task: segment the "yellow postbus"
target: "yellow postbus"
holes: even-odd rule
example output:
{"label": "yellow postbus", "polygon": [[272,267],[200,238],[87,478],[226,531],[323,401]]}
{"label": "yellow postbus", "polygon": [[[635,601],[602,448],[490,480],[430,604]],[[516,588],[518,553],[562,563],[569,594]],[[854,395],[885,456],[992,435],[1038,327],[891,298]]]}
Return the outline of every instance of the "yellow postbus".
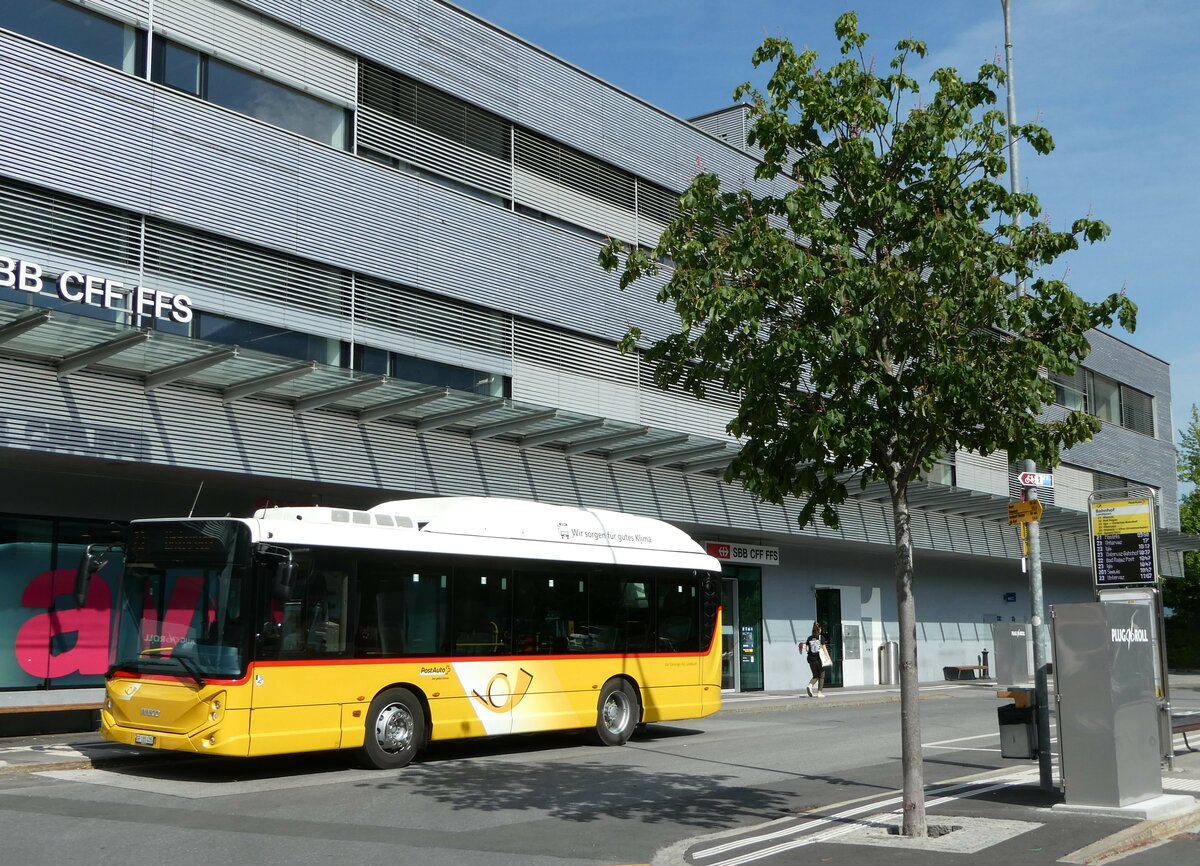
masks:
{"label": "yellow postbus", "polygon": [[[492,498],[450,497],[389,502],[366,511],[319,507],[263,509],[250,518],[142,519],[131,524],[115,611],[112,663],[108,673],[100,726],[104,738],[131,745],[227,756],[251,756],[333,749],[356,749],[366,765],[382,769],[403,767],[429,741],[566,729],[589,730],[601,744],[623,745],[639,724],[706,716],[720,709],[720,566],[685,533],[661,521],[604,511]],[[89,550],[80,565],[78,592],[107,552]]]}

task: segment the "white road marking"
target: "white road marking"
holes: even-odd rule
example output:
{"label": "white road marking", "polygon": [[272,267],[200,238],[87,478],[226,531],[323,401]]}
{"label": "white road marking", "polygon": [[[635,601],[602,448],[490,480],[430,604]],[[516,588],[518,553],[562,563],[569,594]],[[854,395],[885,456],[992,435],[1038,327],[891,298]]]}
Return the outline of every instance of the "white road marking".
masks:
{"label": "white road marking", "polygon": [[[849,809],[828,817],[811,820],[802,824],[752,837],[747,837],[710,848],[691,852],[692,858],[698,860],[770,840],[791,836],[836,822],[847,824],[799,838],[793,838],[767,848],[739,855],[712,863],[707,866],[738,866],[781,853],[832,839],[858,829],[858,824],[850,819],[868,812],[877,812],[883,807],[902,803],[904,798],[900,794]],[[953,792],[965,792],[962,796],[977,796],[1028,781],[1038,774],[1036,770],[1027,770],[1008,776],[999,777],[992,785],[986,785],[986,780],[953,784],[930,789],[931,794],[943,794],[926,802],[926,809],[960,798]],[[896,814],[902,812],[902,808],[892,811]]]}
{"label": "white road marking", "polygon": [[925,748],[938,746],[942,746],[948,744],[987,738],[995,738],[999,736],[998,732],[992,733],[954,738],[922,744]]}

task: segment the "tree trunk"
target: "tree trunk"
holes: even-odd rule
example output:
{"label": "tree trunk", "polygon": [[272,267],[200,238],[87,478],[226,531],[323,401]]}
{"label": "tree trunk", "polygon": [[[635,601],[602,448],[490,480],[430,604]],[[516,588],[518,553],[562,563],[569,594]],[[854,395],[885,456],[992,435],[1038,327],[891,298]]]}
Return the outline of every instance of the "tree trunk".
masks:
{"label": "tree trunk", "polygon": [[897,486],[892,492],[895,538],[895,570],[899,639],[899,675],[901,695],[901,739],[903,782],[903,836],[923,836],[927,835],[923,775],[917,656],[915,601],[913,593],[913,569],[912,544],[906,486]]}

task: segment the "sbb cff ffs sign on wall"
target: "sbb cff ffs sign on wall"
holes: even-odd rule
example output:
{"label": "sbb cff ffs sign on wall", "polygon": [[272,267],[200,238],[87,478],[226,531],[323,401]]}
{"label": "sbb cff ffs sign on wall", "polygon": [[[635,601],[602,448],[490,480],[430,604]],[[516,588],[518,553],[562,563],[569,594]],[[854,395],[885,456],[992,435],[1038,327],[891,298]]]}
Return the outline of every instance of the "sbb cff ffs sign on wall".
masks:
{"label": "sbb cff ffs sign on wall", "polygon": [[775,547],[770,547],[729,542],[711,542],[705,542],[706,553],[724,563],[756,565],[766,565],[777,566],[779,562],[779,549]]}
{"label": "sbb cff ffs sign on wall", "polygon": [[1092,538],[1095,580],[1097,586],[1132,585],[1151,585],[1157,583],[1154,501],[1150,498],[1130,498],[1090,502],[1090,530]]}

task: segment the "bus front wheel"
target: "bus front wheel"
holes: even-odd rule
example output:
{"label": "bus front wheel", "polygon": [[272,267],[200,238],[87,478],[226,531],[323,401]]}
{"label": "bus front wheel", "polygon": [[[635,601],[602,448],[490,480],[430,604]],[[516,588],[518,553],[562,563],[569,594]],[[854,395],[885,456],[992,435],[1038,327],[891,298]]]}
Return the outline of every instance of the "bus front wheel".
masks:
{"label": "bus front wheel", "polygon": [[620,678],[614,678],[606,682],[599,696],[594,737],[599,744],[609,746],[617,746],[625,744],[630,738],[640,720],[640,707],[636,691],[630,683]]}
{"label": "bus front wheel", "polygon": [[377,769],[398,769],[408,764],[416,754],[424,740],[425,722],[423,710],[420,702],[412,692],[403,688],[392,688],[379,693],[372,702],[367,716],[365,738],[360,755],[366,766]]}

